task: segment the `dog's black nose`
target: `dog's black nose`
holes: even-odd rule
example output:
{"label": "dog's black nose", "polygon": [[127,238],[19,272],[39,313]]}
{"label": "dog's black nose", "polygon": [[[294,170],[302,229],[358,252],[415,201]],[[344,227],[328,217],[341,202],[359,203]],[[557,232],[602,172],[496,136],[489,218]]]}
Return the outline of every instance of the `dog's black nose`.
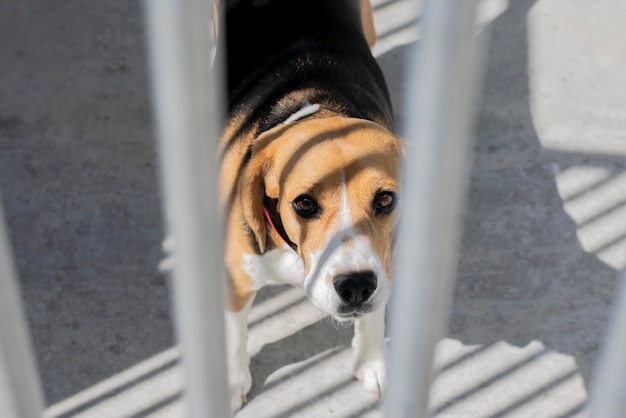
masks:
{"label": "dog's black nose", "polygon": [[375,273],[372,271],[364,271],[362,272],[353,272],[336,276],[333,280],[333,284],[342,301],[351,304],[359,304],[369,299],[377,288],[377,281]]}

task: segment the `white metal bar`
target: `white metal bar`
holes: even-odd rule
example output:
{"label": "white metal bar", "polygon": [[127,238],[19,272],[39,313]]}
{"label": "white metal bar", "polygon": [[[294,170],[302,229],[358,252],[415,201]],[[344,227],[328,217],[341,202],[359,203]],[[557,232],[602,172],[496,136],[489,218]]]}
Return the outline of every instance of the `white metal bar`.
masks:
{"label": "white metal bar", "polygon": [[425,417],[427,413],[435,345],[442,336],[446,326],[453,289],[461,210],[464,206],[471,148],[469,135],[474,113],[474,105],[482,79],[483,32],[475,37],[475,26],[478,0],[432,0],[425,2],[422,17],[422,38],[409,66],[408,97],[407,108],[412,110],[403,136],[408,140],[402,200],[403,212],[396,251],[397,267],[390,313],[391,325],[390,334],[391,364],[389,388],[384,404],[385,417]]}
{"label": "white metal bar", "polygon": [[599,359],[592,385],[589,417],[622,418],[626,416],[626,271],[621,276],[621,282],[615,298],[606,340]]}
{"label": "white metal bar", "polygon": [[43,410],[44,400],[39,381],[36,365],[22,308],[19,289],[16,280],[16,275],[12,258],[12,253],[5,227],[1,199],[0,202],[0,417],[15,418],[31,418],[40,417]]}
{"label": "white metal bar", "polygon": [[146,10],[151,67],[152,86],[157,127],[166,220],[169,234],[174,244],[172,288],[176,330],[181,346],[183,368],[185,375],[185,397],[190,416],[201,418],[230,416],[230,399],[228,394],[224,339],[221,229],[217,204],[217,186],[216,151],[221,120],[220,111],[219,69],[211,67],[216,47],[213,29],[213,2],[209,0],[146,0]]}

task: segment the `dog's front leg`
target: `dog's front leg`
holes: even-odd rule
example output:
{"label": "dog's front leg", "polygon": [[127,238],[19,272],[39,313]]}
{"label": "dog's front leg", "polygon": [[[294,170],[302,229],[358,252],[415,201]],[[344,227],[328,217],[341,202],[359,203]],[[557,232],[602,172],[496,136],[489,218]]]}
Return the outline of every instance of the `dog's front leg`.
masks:
{"label": "dog's front leg", "polygon": [[250,357],[247,350],[248,333],[247,326],[248,316],[254,297],[251,297],[245,307],[240,312],[225,312],[225,323],[227,343],[227,355],[229,382],[231,397],[231,408],[233,412],[239,409],[246,400],[246,395],[252,387],[252,379],[249,366],[250,362]]}
{"label": "dog's front leg", "polygon": [[380,397],[384,390],[387,378],[387,348],[384,335],[385,323],[385,309],[382,308],[355,321],[354,330],[354,336],[352,342],[355,358],[355,363],[354,368],[356,377],[364,388]]}

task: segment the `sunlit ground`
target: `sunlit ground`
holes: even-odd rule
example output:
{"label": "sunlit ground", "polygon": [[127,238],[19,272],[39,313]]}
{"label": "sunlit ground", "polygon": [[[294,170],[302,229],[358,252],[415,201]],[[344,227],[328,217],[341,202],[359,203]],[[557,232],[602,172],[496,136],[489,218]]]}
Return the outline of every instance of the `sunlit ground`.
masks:
{"label": "sunlit ground", "polygon": [[[528,409],[545,411],[546,416],[555,417],[581,409],[580,399],[586,391],[573,358],[549,350],[536,340],[524,347],[516,347],[504,342],[491,345],[465,345],[456,340],[446,339],[438,345],[436,365],[438,376],[433,389],[432,409],[437,417],[482,416],[527,416]],[[362,390],[350,373],[351,352],[348,345],[343,344],[322,351],[300,362],[285,365],[274,371],[260,383],[261,389],[237,416],[242,417],[334,416],[341,417],[380,416],[375,398]],[[172,348],[142,362],[49,408],[45,418],[88,417],[172,417],[185,416],[181,396],[182,376],[177,348]],[[305,327],[327,328],[320,334],[333,332],[333,325],[322,317],[321,313],[302,300],[302,292],[286,288],[277,295],[260,303],[251,315],[250,352],[260,351],[263,345],[287,338]],[[515,392],[515,397],[502,395]]]}

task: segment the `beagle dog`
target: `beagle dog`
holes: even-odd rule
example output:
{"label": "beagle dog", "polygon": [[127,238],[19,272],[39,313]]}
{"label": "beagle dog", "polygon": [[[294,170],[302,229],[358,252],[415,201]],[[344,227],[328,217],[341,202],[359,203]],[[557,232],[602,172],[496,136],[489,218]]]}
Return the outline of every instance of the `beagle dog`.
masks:
{"label": "beagle dog", "polygon": [[235,0],[226,3],[225,40],[216,57],[227,67],[228,113],[220,147],[220,198],[225,220],[225,263],[229,293],[226,317],[229,376],[233,410],[238,409],[245,400],[252,383],[247,350],[247,316],[256,292],[266,284],[287,283],[303,287],[309,300],[340,323],[354,323],[355,375],[366,389],[380,395],[384,389],[386,377],[386,347],[384,333],[385,306],[391,294],[392,248],[398,215],[399,167],[402,150],[401,140],[393,134],[392,113],[388,91],[382,74],[369,48],[375,40],[371,7],[366,0],[249,0]]}

